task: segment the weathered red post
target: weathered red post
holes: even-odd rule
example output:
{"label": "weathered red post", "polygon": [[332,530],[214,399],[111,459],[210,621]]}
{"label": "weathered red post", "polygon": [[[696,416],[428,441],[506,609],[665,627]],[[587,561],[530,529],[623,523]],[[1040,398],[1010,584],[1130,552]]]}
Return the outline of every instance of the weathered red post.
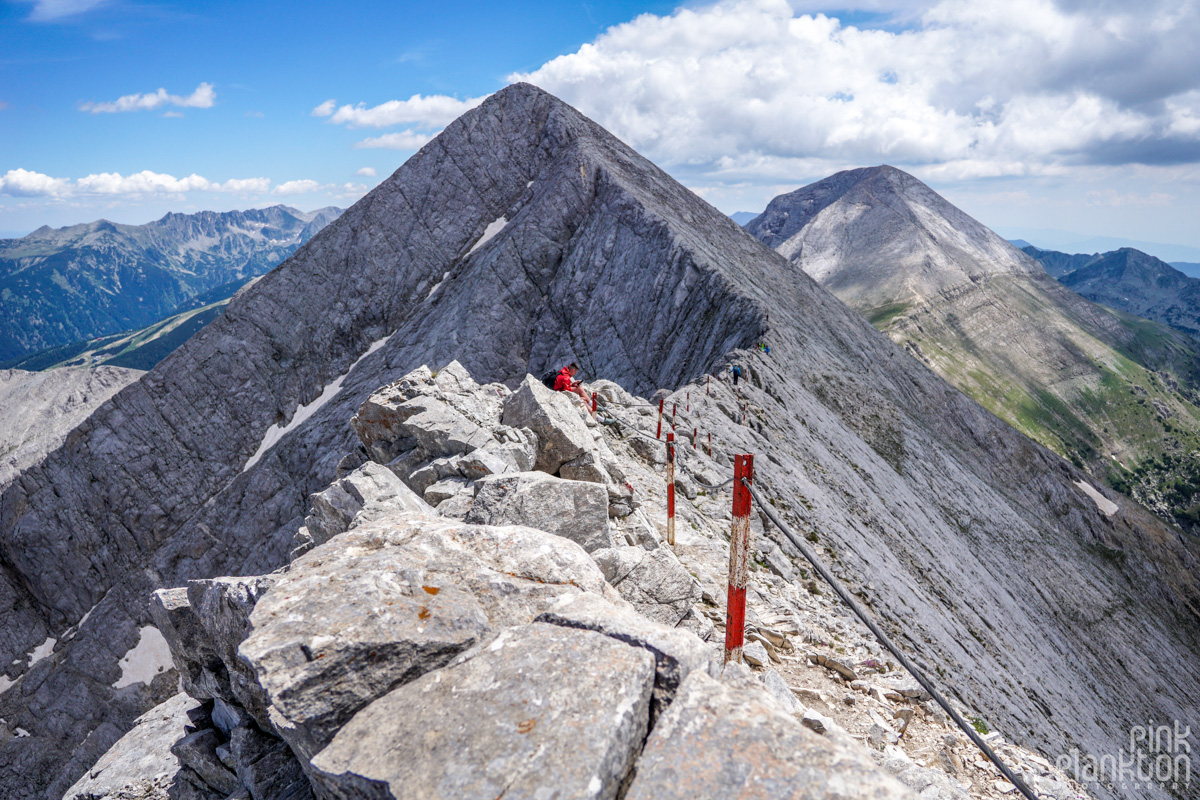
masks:
{"label": "weathered red post", "polygon": [[709,396],[710,394],[711,375],[706,375],[706,396]]}
{"label": "weathered red post", "polygon": [[743,478],[752,483],[753,479],[753,455],[735,455],[734,468],[733,498],[727,604],[726,634],[724,660],[727,664],[731,661],[741,662],[744,637],[750,530],[751,493],[742,482]]}
{"label": "weathered red post", "polygon": [[592,399],[591,410],[594,414],[597,409],[597,392],[592,392]]}
{"label": "weathered red post", "polygon": [[673,403],[671,421],[671,426],[673,432],[676,427],[677,403]]}
{"label": "weathered red post", "polygon": [[667,542],[673,549],[675,544],[675,449],[674,444],[675,440],[674,433],[667,433]]}
{"label": "weathered red post", "polygon": [[690,389],[685,395],[686,400],[685,413],[690,413]]}
{"label": "weathered red post", "polygon": [[698,428],[694,427],[693,434],[693,449],[696,450],[698,445]]}
{"label": "weathered red post", "polygon": [[707,454],[710,459],[712,456],[711,439],[711,431],[707,435]]}
{"label": "weathered red post", "polygon": [[660,396],[660,400],[658,412],[658,422],[656,434],[656,439],[661,439],[661,434],[663,410],[664,398]]}

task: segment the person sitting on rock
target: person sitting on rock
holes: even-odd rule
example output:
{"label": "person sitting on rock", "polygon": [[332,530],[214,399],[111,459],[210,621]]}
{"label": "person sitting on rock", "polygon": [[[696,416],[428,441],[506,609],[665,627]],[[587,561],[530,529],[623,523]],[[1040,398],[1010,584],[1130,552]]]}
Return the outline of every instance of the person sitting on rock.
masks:
{"label": "person sitting on rock", "polygon": [[560,370],[556,377],[553,387],[555,391],[563,391],[577,394],[584,402],[587,409],[591,414],[591,401],[580,382],[573,379],[579,368],[576,362],[572,362]]}

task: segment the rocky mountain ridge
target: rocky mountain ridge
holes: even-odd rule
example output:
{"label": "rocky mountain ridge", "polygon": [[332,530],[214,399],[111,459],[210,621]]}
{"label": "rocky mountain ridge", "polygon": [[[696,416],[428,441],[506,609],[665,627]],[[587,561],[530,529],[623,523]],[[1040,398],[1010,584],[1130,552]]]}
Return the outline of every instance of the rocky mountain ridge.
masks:
{"label": "rocky mountain ridge", "polygon": [[[260,575],[287,564],[312,494],[328,488],[359,439],[345,423],[379,386],[420,366],[459,360],[476,380],[516,388],[525,376],[570,360],[643,396],[665,386],[685,414],[707,375],[737,360],[745,374],[742,412],[727,398],[705,419],[725,451],[759,453],[761,484],[797,528],[819,537],[837,568],[898,640],[938,666],[948,691],[1022,744],[1046,754],[1116,752],[1134,720],[1188,718],[1198,703],[1197,545],[1005,425],[916,362],[787,262],[582,115],[536,88],[516,84],[462,117],[292,257],[230,303],[225,314],[102,407],[56,452],[0,494],[0,576],[5,597],[0,651],[11,686],[0,697],[0,717],[30,734],[0,741],[0,782],[14,796],[61,795],[148,710],[176,694],[175,673],[126,669],[166,646],[146,607],[153,592],[223,575]],[[745,350],[766,336],[770,357]],[[1097,797],[1131,796],[1102,786]],[[1156,665],[1173,664],[1170,682]]]}
{"label": "rocky mountain ridge", "polygon": [[[64,795],[67,800],[178,797],[335,798],[554,796],[604,798],[838,796],[956,800],[1002,797],[1013,788],[979,764],[911,677],[883,663],[870,640],[833,654],[831,630],[866,634],[840,617],[829,598],[800,588],[796,564],[758,531],[750,605],[748,664],[720,667],[720,637],[709,618],[725,624],[716,577],[726,565],[729,491],[701,497],[690,474],[722,468],[696,449],[677,479],[687,530],[669,547],[658,515],[643,510],[663,506],[665,441],[651,439],[650,405],[606,380],[588,386],[625,415],[598,427],[567,394],[550,392],[530,375],[514,393],[502,384],[480,386],[454,361],[434,374],[425,366],[372,393],[352,422],[368,460],[314,496],[289,564],[269,575],[196,581],[156,593],[151,609],[186,691],[150,711]],[[1047,798],[1084,798],[1080,788],[1036,755],[1007,746],[1004,753]],[[736,391],[719,382],[716,402],[737,403]],[[529,470],[535,464],[573,478]]]}
{"label": "rocky mountain ridge", "polygon": [[0,324],[0,363],[15,361],[34,352],[144,326],[171,315],[193,297],[232,281],[242,281],[273,268],[342,212],[332,207],[306,212],[280,205],[267,208],[225,212],[172,213],[142,226],[101,221],[55,229],[45,226],[20,239],[0,240],[0,290],[9,313]]}
{"label": "rocky mountain ridge", "polygon": [[[1035,261],[953,206],[910,175],[887,166],[847,171],[777,198],[746,229],[785,256],[923,362],[1005,421],[1115,486],[1126,486],[1133,471],[1160,458],[1183,455],[1200,447],[1200,349],[1195,340],[1154,322],[1098,307],[1052,279]],[[1190,529],[1189,501],[1166,511],[1165,518]],[[1054,258],[1050,265],[1056,272],[1079,266],[1074,260]]]}

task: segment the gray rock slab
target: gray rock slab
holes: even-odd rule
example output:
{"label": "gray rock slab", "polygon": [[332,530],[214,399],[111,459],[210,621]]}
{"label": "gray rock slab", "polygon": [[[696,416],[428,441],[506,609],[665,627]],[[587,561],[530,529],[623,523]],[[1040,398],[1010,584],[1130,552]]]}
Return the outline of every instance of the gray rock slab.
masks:
{"label": "gray rock slab", "polygon": [[517,390],[504,401],[502,421],[505,425],[529,428],[538,437],[538,452],[535,469],[554,474],[564,464],[593,449],[593,439],[579,411],[564,394],[552,391],[531,375],[527,375]]}
{"label": "gray rock slab", "polygon": [[753,680],[717,680],[700,671],[694,671],[685,680],[673,704],[657,723],[638,762],[637,773],[627,795],[628,800],[692,800],[706,798],[837,800],[844,798],[912,800],[916,795],[874,765],[865,749],[835,744],[803,728],[795,718],[780,710],[765,688]]}
{"label": "gray rock slab", "polygon": [[358,714],[312,762],[313,777],[324,793],[333,798],[386,798],[486,800],[497,798],[615,798],[633,764],[645,736],[654,677],[654,659],[646,649],[631,647],[602,634],[553,625],[537,624],[504,630],[486,650],[463,663],[427,675],[380,698]]}
{"label": "gray rock slab", "polygon": [[475,526],[436,518],[403,517],[352,530],[299,558],[258,603],[250,620],[254,629],[238,651],[255,672],[260,691],[269,698],[273,728],[304,758],[312,758],[359,709],[397,686],[450,662],[455,656],[486,640],[499,627],[529,622],[560,594],[603,590],[603,579],[582,548],[532,528]]}
{"label": "gray rock slab", "polygon": [[565,595],[555,600],[548,610],[540,615],[536,621],[568,627],[594,631],[650,652],[655,658],[655,680],[653,710],[656,716],[669,706],[684,678],[696,668],[716,674],[718,668],[713,651],[690,632],[651,621],[627,604],[614,603],[589,592],[575,595]]}
{"label": "gray rock slab", "polygon": [[500,525],[521,524],[571,540],[589,552],[612,546],[613,542],[608,523],[608,494],[603,486],[579,481],[565,480],[540,471],[486,476],[476,481],[474,501],[465,521],[478,524]]}
{"label": "gray rock slab", "polygon": [[189,602],[214,646],[226,671],[227,685],[216,684],[210,687],[214,695],[239,705],[249,713],[261,727],[270,728],[266,699],[250,664],[239,657],[238,648],[251,630],[250,618],[255,605],[274,584],[279,577],[275,574],[240,578],[230,577],[190,581],[187,588]]}
{"label": "gray rock slab", "polygon": [[64,800],[142,800],[166,800],[168,790],[175,781],[180,766],[178,758],[171,750],[172,744],[186,734],[185,726],[189,723],[187,712],[200,706],[199,701],[181,693],[140,716],[131,730],[118,740],[64,795]]}
{"label": "gray rock slab", "polygon": [[208,787],[222,795],[227,795],[242,787],[236,775],[222,763],[216,752],[217,747],[222,744],[222,738],[215,729],[207,728],[191,733],[176,741],[171,747],[171,751],[179,759],[180,763],[189,768],[201,778]]}
{"label": "gray rock slab", "polygon": [[228,677],[215,643],[190,604],[186,587],[158,590],[152,595],[149,607],[152,620],[167,642],[175,668],[179,672],[184,690],[191,696],[202,699],[210,699],[218,695],[213,691],[221,684],[228,684]]}
{"label": "gray rock slab", "polygon": [[594,551],[593,555],[609,583],[614,586],[623,598],[652,620],[674,627],[684,619],[701,596],[701,588],[669,549],[661,546],[650,552],[640,546],[622,546]]}
{"label": "gray rock slab", "polygon": [[326,489],[310,496],[311,511],[305,520],[314,547],[362,522],[357,517],[366,510],[368,519],[380,513],[415,513],[434,514],[433,509],[402,482],[391,469],[374,462],[367,462],[344,477],[334,482]]}
{"label": "gray rock slab", "polygon": [[238,779],[253,800],[310,800],[312,793],[311,785],[296,757],[286,743],[278,738],[264,733],[252,726],[239,726],[231,732],[229,745]]}

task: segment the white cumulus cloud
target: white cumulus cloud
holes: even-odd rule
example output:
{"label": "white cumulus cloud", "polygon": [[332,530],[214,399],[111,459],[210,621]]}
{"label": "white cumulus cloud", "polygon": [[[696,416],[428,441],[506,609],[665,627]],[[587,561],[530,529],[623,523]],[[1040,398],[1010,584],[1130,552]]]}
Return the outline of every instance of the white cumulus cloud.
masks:
{"label": "white cumulus cloud", "polygon": [[[818,4],[765,0],[732,0],[705,6],[685,6],[666,16],[646,14],[610,29],[576,51],[509,78],[531,82],[564,99],[694,185],[704,175],[724,182],[778,180],[789,175],[812,177],[843,167],[884,162],[968,177],[1044,174],[1091,163],[1200,163],[1200,49],[1191,44],[1200,34],[1200,3],[1151,0],[1145,5],[1044,0],[945,0],[941,2],[857,2],[853,7],[901,13],[909,24],[892,29],[856,27],[820,13],[800,13]],[[345,122],[364,125],[391,115],[345,107]]]}
{"label": "white cumulus cloud", "polygon": [[485,97],[471,98],[464,100],[442,95],[424,96],[417,94],[406,100],[391,100],[369,108],[363,103],[336,107],[335,100],[327,100],[312,111],[313,116],[328,117],[331,123],[344,124],[352,128],[371,127],[379,128],[397,125],[413,125],[425,129],[442,128],[462,114],[482,103]]}
{"label": "white cumulus cloud", "polygon": [[0,193],[11,196],[24,197],[36,197],[41,196],[54,197],[69,193],[70,189],[70,180],[61,178],[56,178],[40,173],[18,168],[7,171],[0,179]]}
{"label": "white cumulus cloud", "polygon": [[0,194],[27,197],[61,197],[85,195],[116,195],[135,196],[161,194],[180,194],[197,191],[245,195],[265,194],[269,191],[271,181],[266,178],[231,179],[224,182],[214,182],[196,174],[180,178],[147,170],[127,175],[114,172],[91,174],[73,181],[23,169],[13,169],[0,176]]}
{"label": "white cumulus cloud", "polygon": [[186,108],[210,108],[215,104],[216,94],[212,85],[203,81],[192,94],[185,96],[170,94],[163,88],[150,93],[125,95],[112,102],[86,102],[79,105],[80,110],[92,113],[115,113],[155,109],[168,105]]}
{"label": "white cumulus cloud", "polygon": [[316,192],[322,190],[323,185],[314,180],[307,179],[284,182],[272,190],[272,194],[283,196]]}
{"label": "white cumulus cloud", "polygon": [[404,150],[417,150],[432,139],[433,134],[420,133],[412,130],[406,130],[401,132],[385,134],[377,137],[369,137],[352,145],[356,148],[363,149],[377,148],[381,149]]}
{"label": "white cumulus cloud", "polygon": [[357,170],[355,174],[360,176],[367,177],[374,177],[378,174],[374,167],[364,167]]}

